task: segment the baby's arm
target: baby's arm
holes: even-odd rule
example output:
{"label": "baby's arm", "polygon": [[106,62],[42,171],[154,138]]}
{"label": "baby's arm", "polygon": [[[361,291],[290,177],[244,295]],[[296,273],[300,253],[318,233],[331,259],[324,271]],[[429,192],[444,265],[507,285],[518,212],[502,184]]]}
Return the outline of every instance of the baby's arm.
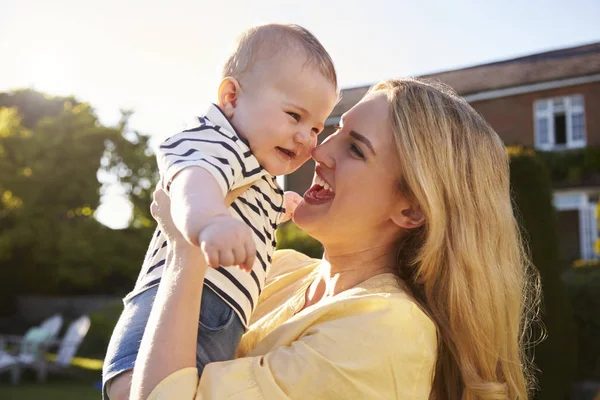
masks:
{"label": "baby's arm", "polygon": [[[187,129],[166,139],[157,149],[157,158],[161,179],[161,186],[170,196],[174,223],[189,243],[202,248],[210,266],[235,265],[250,269],[254,263],[256,252],[251,228],[230,215],[228,208],[234,199],[250,184],[261,178],[266,172],[234,133],[211,123],[207,117],[198,117]],[[220,111],[210,108],[209,113],[213,112],[216,119],[223,118]]]}
{"label": "baby's arm", "polygon": [[212,267],[238,265],[243,269],[250,270],[254,262],[256,249],[250,228],[246,224],[230,216],[221,188],[211,173],[201,167],[191,166],[180,171],[173,179],[170,186],[171,210],[174,224],[189,243],[201,247],[208,263]]}

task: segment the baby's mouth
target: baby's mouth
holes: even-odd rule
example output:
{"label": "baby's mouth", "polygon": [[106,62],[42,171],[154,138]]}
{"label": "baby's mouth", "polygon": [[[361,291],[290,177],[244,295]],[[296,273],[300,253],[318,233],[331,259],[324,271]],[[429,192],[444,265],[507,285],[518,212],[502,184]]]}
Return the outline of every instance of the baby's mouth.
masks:
{"label": "baby's mouth", "polygon": [[277,150],[286,157],[290,159],[292,159],[296,157],[296,153],[294,151],[290,150],[280,147],[276,147]]}

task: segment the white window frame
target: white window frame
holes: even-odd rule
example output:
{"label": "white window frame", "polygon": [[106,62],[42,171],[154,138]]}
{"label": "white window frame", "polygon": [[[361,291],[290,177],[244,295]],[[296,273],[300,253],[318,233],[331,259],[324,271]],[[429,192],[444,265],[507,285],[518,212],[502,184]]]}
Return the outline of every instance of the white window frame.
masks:
{"label": "white window frame", "polygon": [[[583,96],[580,94],[575,95],[549,98],[535,101],[533,106],[534,120],[534,125],[535,147],[540,150],[551,151],[566,150],[586,147],[585,105]],[[564,112],[566,121],[566,144],[555,144],[556,137],[555,134],[554,117],[557,112]],[[583,137],[579,139],[573,139],[573,128],[572,124],[574,115],[582,115],[583,121]],[[548,123],[547,130],[547,141],[543,142],[540,136],[540,119],[547,119]],[[563,102],[559,107],[555,105],[556,102]]]}
{"label": "white window frame", "polygon": [[597,259],[598,257],[594,250],[594,246],[595,242],[598,237],[598,217],[595,212],[596,208],[596,203],[590,201],[590,196],[584,192],[555,192],[553,196],[553,202],[554,206],[557,211],[578,211],[579,219],[579,232],[580,254],[580,259],[585,260]]}

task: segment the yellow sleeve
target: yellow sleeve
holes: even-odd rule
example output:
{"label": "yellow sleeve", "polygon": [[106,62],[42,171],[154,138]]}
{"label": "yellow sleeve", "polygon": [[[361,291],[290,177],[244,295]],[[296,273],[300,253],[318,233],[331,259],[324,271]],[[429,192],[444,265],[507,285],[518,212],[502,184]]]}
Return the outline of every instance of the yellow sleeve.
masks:
{"label": "yellow sleeve", "polygon": [[148,400],[184,399],[193,399],[198,385],[198,372],[196,368],[185,368],[170,375],[159,383],[149,395]]}
{"label": "yellow sleeve", "polygon": [[[165,394],[168,388],[174,393],[161,398],[194,399],[243,399],[247,400],[284,399],[320,399],[343,398],[377,399],[388,398],[427,400],[430,392],[436,354],[436,333],[432,323],[414,305],[394,311],[369,308],[369,302],[357,305],[365,312],[318,323],[308,328],[305,335],[288,346],[281,346],[263,356],[248,357],[230,361],[209,364],[204,371],[195,394],[191,393],[194,380],[179,371],[163,381],[155,391]],[[353,308],[351,301],[346,307]],[[350,313],[355,311],[341,310]]]}

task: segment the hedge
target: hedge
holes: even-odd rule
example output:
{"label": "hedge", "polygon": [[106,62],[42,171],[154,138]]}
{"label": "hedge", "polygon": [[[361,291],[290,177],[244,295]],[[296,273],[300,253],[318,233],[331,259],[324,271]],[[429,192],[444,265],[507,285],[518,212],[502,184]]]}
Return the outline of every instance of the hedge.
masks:
{"label": "hedge", "polygon": [[[511,184],[514,201],[515,211],[519,219],[524,237],[527,242],[533,263],[539,271],[541,277],[543,297],[541,315],[547,338],[534,348],[535,362],[538,369],[539,390],[535,397],[539,399],[563,399],[568,396],[576,364],[576,351],[573,318],[572,312],[565,286],[561,279],[561,267],[555,213],[552,202],[552,194],[550,177],[546,168],[537,155],[532,152],[524,152],[511,156]],[[541,334],[539,328],[535,334],[538,339]]]}
{"label": "hedge", "polygon": [[281,226],[277,230],[277,249],[293,249],[308,255],[309,256],[315,258],[322,258],[323,254],[323,247],[321,243],[311,237],[292,222],[290,221]]}
{"label": "hedge", "polygon": [[581,381],[594,380],[600,383],[600,260],[579,268],[574,268],[564,273],[564,280],[567,286],[568,292],[573,309],[576,326],[576,334],[578,350],[578,363],[576,373],[576,380]]}

